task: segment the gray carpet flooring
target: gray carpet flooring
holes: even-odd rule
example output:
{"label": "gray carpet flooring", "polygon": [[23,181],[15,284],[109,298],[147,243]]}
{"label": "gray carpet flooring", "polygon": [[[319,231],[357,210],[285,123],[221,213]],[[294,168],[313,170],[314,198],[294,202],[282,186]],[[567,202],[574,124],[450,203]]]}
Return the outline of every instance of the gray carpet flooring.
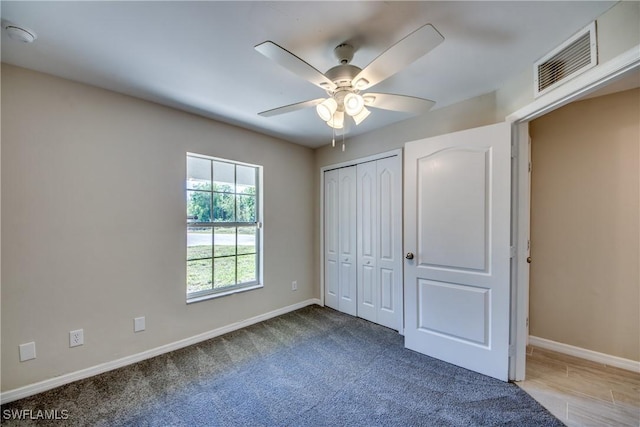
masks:
{"label": "gray carpet flooring", "polygon": [[198,344],[2,406],[2,410],[20,409],[69,411],[65,422],[21,422],[3,420],[3,425],[199,426],[499,426],[560,426],[564,425],[518,387],[440,361],[403,348],[403,337],[390,329],[319,306],[311,306]]}

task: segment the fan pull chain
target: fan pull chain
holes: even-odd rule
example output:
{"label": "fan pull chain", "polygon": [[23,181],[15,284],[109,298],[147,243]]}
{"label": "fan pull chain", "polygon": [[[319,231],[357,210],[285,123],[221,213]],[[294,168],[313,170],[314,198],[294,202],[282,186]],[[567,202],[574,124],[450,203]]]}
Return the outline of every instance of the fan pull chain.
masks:
{"label": "fan pull chain", "polygon": [[336,128],[332,127],[332,147],[336,148],[335,147],[335,129]]}
{"label": "fan pull chain", "polygon": [[345,134],[343,131],[342,138],[343,136],[342,140],[343,138],[342,145],[342,152],[346,151],[345,150]]}

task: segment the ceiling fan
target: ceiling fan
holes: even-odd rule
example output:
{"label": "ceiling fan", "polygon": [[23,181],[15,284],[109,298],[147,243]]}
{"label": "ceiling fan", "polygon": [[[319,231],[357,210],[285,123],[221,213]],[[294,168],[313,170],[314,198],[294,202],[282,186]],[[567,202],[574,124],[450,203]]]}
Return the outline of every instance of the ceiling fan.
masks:
{"label": "ceiling fan", "polygon": [[363,69],[351,64],[355,50],[353,46],[347,43],[340,44],[333,51],[340,64],[323,73],[297,56],[271,41],[266,41],[254,47],[257,51],[297,75],[326,91],[328,98],[319,98],[260,112],[259,116],[268,117],[283,114],[309,107],[315,106],[318,114],[333,129],[344,129],[346,119],[351,118],[358,126],[370,113],[367,107],[421,114],[429,110],[436,102],[427,99],[395,94],[362,92],[386,79],[423,56],[441,43],[445,38],[430,24],[426,24],[415,30],[382,53]]}

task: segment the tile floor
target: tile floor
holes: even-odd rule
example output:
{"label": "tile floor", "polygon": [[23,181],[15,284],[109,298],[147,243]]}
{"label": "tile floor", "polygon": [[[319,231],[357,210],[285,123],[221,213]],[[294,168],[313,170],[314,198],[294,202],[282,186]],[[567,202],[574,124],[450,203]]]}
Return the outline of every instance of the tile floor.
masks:
{"label": "tile floor", "polygon": [[640,426],[640,373],[625,370],[535,347],[527,347],[526,381],[516,383],[563,422],[569,426]]}

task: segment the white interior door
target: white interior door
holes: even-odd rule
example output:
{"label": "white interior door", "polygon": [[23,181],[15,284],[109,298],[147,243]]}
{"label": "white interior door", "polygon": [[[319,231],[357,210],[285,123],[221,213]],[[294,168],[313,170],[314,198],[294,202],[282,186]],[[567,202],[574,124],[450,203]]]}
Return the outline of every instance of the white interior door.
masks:
{"label": "white interior door", "polygon": [[510,256],[510,126],[506,123],[493,125],[407,143],[405,147],[405,205],[404,214],[405,224],[404,245],[408,258],[405,262],[405,347],[422,353],[506,381],[509,368]]}

